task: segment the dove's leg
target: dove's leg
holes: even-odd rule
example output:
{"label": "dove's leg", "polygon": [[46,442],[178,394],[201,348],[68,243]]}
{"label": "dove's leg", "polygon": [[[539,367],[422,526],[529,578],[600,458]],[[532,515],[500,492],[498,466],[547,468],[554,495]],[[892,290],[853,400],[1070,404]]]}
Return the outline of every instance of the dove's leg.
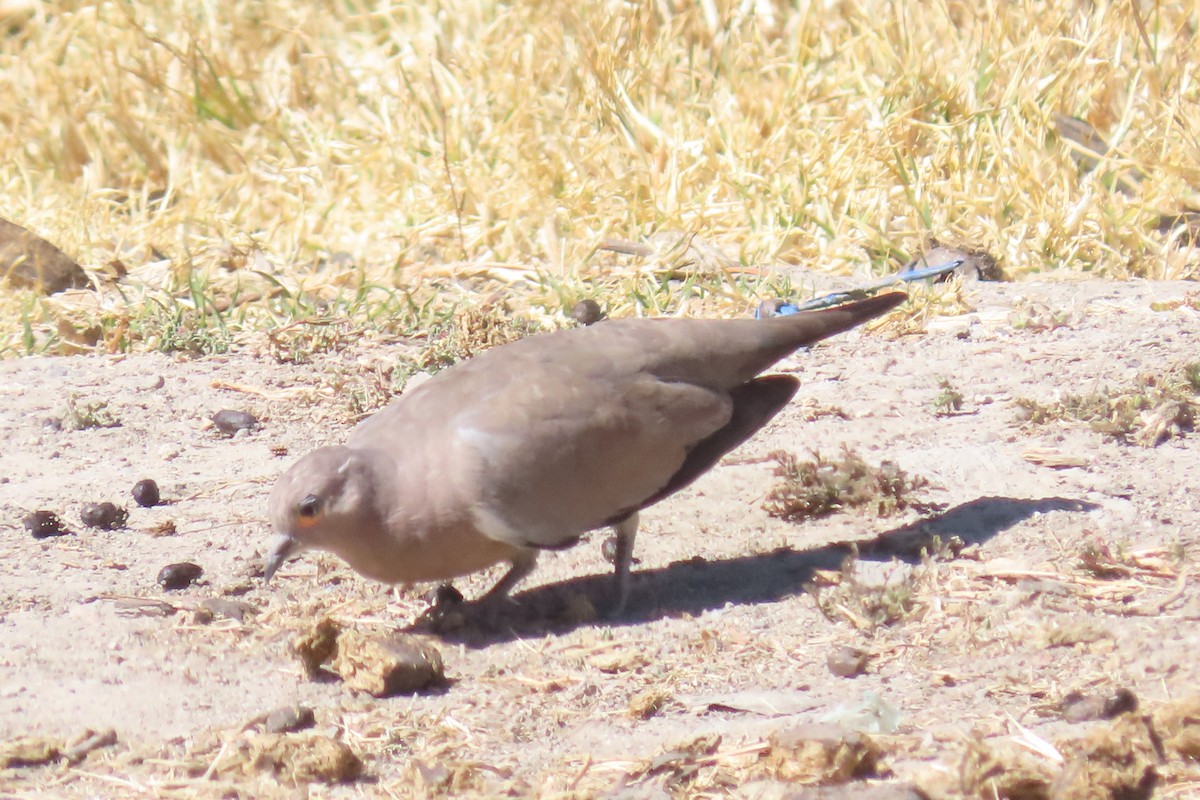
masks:
{"label": "dove's leg", "polygon": [[616,542],[613,604],[608,612],[610,616],[618,616],[623,612],[630,590],[630,571],[639,519],[638,514],[634,513],[612,526],[616,536]]}
{"label": "dove's leg", "polygon": [[492,588],[476,602],[482,604],[493,603],[504,599],[517,584],[532,572],[536,564],[538,553],[535,549],[520,550],[510,561],[510,568]]}

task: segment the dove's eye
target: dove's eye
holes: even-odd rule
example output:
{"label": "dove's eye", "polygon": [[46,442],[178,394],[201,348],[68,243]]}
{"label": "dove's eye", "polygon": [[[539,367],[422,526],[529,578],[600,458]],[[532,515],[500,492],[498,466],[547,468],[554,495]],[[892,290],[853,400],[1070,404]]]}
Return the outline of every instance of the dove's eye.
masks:
{"label": "dove's eye", "polygon": [[321,512],[321,500],[315,495],[309,494],[297,505],[297,510],[302,524],[312,524],[316,522]]}

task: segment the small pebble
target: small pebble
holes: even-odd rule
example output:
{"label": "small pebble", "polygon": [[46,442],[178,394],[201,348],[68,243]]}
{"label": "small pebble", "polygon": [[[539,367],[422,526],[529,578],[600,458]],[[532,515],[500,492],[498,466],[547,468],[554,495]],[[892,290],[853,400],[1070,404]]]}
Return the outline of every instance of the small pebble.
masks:
{"label": "small pebble", "polygon": [[600,306],[595,300],[589,299],[584,299],[577,302],[571,311],[571,317],[580,323],[586,326],[598,322],[604,318],[604,314]]}
{"label": "small pebble", "polygon": [[610,536],[601,544],[601,554],[604,559],[611,564],[615,564],[617,555],[617,538],[614,536]]}
{"label": "small pebble", "polygon": [[226,409],[217,412],[211,418],[215,427],[224,435],[231,436],[242,430],[252,431],[260,427],[260,422],[254,415],[247,412]]}
{"label": "small pebble", "polygon": [[827,657],[827,666],[834,675],[849,678],[858,676],[864,672],[870,655],[862,650],[849,646],[837,646]]}
{"label": "small pebble", "polygon": [[[601,545],[601,554],[604,559],[615,566],[617,557],[617,537],[614,535],[608,537]],[[640,559],[635,556],[630,563],[636,564],[640,564]]]}
{"label": "small pebble", "polygon": [[452,584],[444,583],[426,592],[423,598],[429,604],[436,607],[459,605],[463,604],[465,599],[461,592],[455,588]]}
{"label": "small pebble", "polygon": [[199,606],[191,610],[190,624],[198,626],[211,624],[216,618],[215,612],[211,609],[204,606]]}
{"label": "small pebble", "polygon": [[188,562],[181,562],[165,566],[158,574],[157,581],[164,590],[171,591],[184,589],[196,582],[203,574],[203,570],[199,565]]}
{"label": "small pebble", "polygon": [[214,597],[203,600],[200,607],[207,610],[216,616],[227,618],[240,622],[244,622],[247,616],[255,614],[257,609],[247,602]]}
{"label": "small pebble", "polygon": [[268,715],[265,721],[265,730],[270,733],[288,733],[313,727],[315,723],[315,715],[313,709],[303,706],[290,706],[274,710]]}
{"label": "small pebble", "polygon": [[421,622],[437,633],[451,633],[460,629],[466,624],[466,607],[463,595],[452,585],[447,583],[429,591],[423,597],[431,606],[421,615]]}
{"label": "small pebble", "polygon": [[182,451],[178,445],[171,443],[167,443],[160,446],[157,450],[157,456],[162,460],[167,461],[172,460],[178,457]]}
{"label": "small pebble", "polygon": [[104,530],[112,530],[123,527],[128,519],[128,512],[112,503],[107,501],[99,503],[90,503],[84,506],[81,512],[81,521],[86,527]]}
{"label": "small pebble", "polygon": [[1119,688],[1107,694],[1084,695],[1078,692],[1072,692],[1063,699],[1060,706],[1063,719],[1068,722],[1075,723],[1101,719],[1111,719],[1123,713],[1134,711],[1139,707],[1136,695],[1127,688]]}
{"label": "small pebble", "polygon": [[142,507],[152,507],[159,504],[161,499],[159,487],[155,481],[151,479],[144,479],[137,482],[132,489],[132,496],[137,504]]}
{"label": "small pebble", "polygon": [[54,512],[47,510],[38,510],[26,515],[22,521],[25,528],[35,539],[41,539],[69,534],[69,530],[64,527],[61,519]]}

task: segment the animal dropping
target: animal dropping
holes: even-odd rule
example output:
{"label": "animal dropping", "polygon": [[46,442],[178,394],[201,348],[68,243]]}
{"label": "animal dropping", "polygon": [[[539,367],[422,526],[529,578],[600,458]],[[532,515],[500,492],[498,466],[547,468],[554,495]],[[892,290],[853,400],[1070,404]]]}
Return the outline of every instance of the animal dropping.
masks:
{"label": "animal dropping", "polygon": [[144,479],[137,482],[132,489],[132,495],[135,501],[139,506],[146,507],[152,507],[161,503],[161,497],[159,488],[156,482],[151,479]]}
{"label": "animal dropping", "polygon": [[70,532],[64,525],[60,517],[52,511],[46,510],[37,510],[26,515],[22,518],[22,523],[26,530],[35,539],[42,539],[69,534]]}
{"label": "animal dropping", "polygon": [[759,375],[796,350],[880,316],[906,300],[904,293],[892,293],[831,308],[759,320],[624,319],[534,336],[494,348],[443,371],[359,424],[344,445],[318,448],[291,466],[278,480],[270,496],[269,515],[276,533],[266,559],[265,578],[268,582],[287,558],[310,548],[334,552],[363,576],[392,584],[447,580],[505,562],[509,570],[481,600],[489,604],[506,596],[533,569],[540,551],[572,547],[585,532],[607,526],[615,529],[613,613],[620,613],[626,604],[639,511],[687,487],[779,413],[799,388],[795,375]]}
{"label": "animal dropping", "polygon": [[112,530],[123,527],[128,520],[128,512],[112,503],[107,501],[99,503],[90,503],[84,506],[81,512],[81,521],[86,527],[104,530]]}
{"label": "animal dropping", "polygon": [[157,582],[165,591],[175,591],[187,588],[200,579],[203,574],[203,570],[199,565],[189,562],[181,562],[167,565],[160,570],[157,577]]}

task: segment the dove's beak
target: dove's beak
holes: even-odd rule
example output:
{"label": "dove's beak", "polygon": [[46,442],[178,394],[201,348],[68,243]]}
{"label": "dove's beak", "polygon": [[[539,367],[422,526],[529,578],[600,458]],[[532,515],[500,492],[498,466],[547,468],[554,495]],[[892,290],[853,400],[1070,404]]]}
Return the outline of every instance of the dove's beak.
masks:
{"label": "dove's beak", "polygon": [[280,566],[291,556],[300,550],[298,541],[290,535],[285,533],[278,533],[272,540],[270,550],[266,558],[264,566],[264,582],[269,583]]}

